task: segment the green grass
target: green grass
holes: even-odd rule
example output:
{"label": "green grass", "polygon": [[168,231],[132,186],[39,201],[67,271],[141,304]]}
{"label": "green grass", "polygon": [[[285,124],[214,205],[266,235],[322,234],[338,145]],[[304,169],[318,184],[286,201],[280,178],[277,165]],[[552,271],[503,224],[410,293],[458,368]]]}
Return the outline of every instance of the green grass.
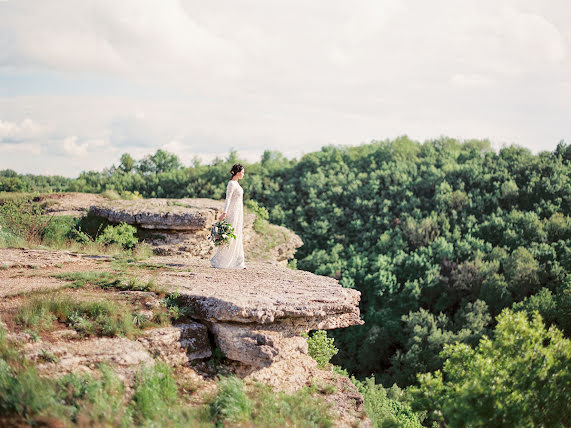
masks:
{"label": "green grass", "polygon": [[73,288],[80,288],[87,285],[91,285],[105,289],[115,289],[123,291],[129,290],[134,291],[150,291],[160,294],[164,293],[163,288],[157,285],[152,278],[145,282],[133,276],[127,278],[123,273],[92,271],[87,271],[85,272],[71,272],[51,275],[55,278],[70,281]]}
{"label": "green grass", "polygon": [[38,196],[38,193],[20,192],[8,192],[2,191],[0,194],[0,205],[4,204],[8,202],[12,202],[19,203],[31,201],[34,197]]}
{"label": "green grass", "polygon": [[104,288],[109,287],[113,287],[120,284],[123,279],[121,275],[109,272],[88,271],[84,272],[71,272],[51,275],[56,278],[64,280],[71,281],[73,288],[80,288],[90,284],[96,286]]}
{"label": "green grass", "polygon": [[152,419],[155,415],[168,413],[170,408],[176,403],[178,396],[177,384],[173,376],[171,367],[163,363],[157,363],[153,368],[144,368],[139,374],[136,380],[133,398],[133,407],[138,416],[137,418],[140,422],[146,419]]}
{"label": "green grass", "polygon": [[[131,337],[139,333],[143,329],[153,326],[164,326],[190,315],[190,309],[180,304],[180,300],[177,293],[166,294],[161,300],[161,305],[153,310],[153,316],[150,320],[135,308],[128,304],[107,300],[84,301],[65,295],[42,292],[38,292],[21,306],[15,317],[16,322],[36,337],[38,332],[54,330],[56,320],[63,323],[85,336],[122,336]],[[155,287],[153,282],[137,283],[121,283],[117,286],[112,277],[97,277],[104,288],[109,285],[122,290],[151,290]],[[79,275],[62,274],[75,281],[82,281],[87,279]]]}
{"label": "green grass", "polygon": [[257,383],[247,389],[243,381],[235,377],[231,376],[220,380],[217,394],[209,404],[211,417],[218,426],[235,424],[239,426],[272,427],[297,426],[310,427],[333,427],[333,420],[330,413],[330,405],[326,403],[319,397],[313,396],[311,388],[304,388],[292,394],[274,391],[271,387]]}
{"label": "green grass", "polygon": [[231,422],[240,422],[250,418],[251,415],[252,403],[246,394],[243,381],[235,377],[221,378],[223,379],[219,382],[217,394],[214,399],[210,404],[210,412],[211,416],[215,421],[220,422],[224,421]]}
{"label": "green grass", "polygon": [[48,362],[55,363],[59,361],[59,359],[56,355],[51,352],[44,349],[42,349],[39,357],[44,361]]}
{"label": "green grass", "polygon": [[39,331],[50,330],[54,328],[54,322],[56,319],[86,336],[123,336],[132,337],[137,328],[134,323],[135,312],[126,305],[111,301],[83,301],[74,299],[70,297],[56,294],[39,296],[32,299],[22,305],[15,317],[15,321],[24,327]]}
{"label": "green grass", "polygon": [[10,426],[10,419],[14,418],[23,421],[28,421],[35,415],[39,414],[48,408],[57,404],[57,396],[51,388],[52,380],[41,378],[37,372],[36,368],[23,359],[18,351],[7,341],[5,331],[0,327],[0,426]]}
{"label": "green grass", "polygon": [[331,413],[331,405],[325,402],[319,397],[314,396],[309,388],[304,388],[292,394],[275,391],[267,385],[257,384],[250,393],[250,397],[255,397],[254,406],[252,413],[252,419],[254,426],[273,427],[291,426],[316,427],[322,427],[324,428],[333,426],[333,419]]}

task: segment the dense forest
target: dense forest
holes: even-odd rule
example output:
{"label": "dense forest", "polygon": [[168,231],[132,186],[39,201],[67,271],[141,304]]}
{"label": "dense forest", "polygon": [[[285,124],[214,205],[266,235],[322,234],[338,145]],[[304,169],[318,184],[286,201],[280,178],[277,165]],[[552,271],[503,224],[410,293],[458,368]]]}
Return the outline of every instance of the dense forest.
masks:
{"label": "dense forest", "polygon": [[[358,146],[328,146],[297,159],[287,159],[278,152],[266,151],[258,163],[242,162],[237,151],[206,165],[183,166],[177,156],[161,150],[138,161],[125,153],[118,164],[99,172],[85,171],[76,179],[15,174],[12,170],[0,171],[0,191],[34,192],[65,191],[96,192],[112,191],[124,197],[196,197],[223,198],[231,164],[240,162],[245,166],[245,178],[241,181],[246,197],[268,210],[270,221],[290,228],[300,235],[304,243],[289,266],[337,278],[343,286],[360,289],[363,325],[330,332],[340,352],[332,360],[360,379],[373,375],[378,383],[406,388],[415,396],[414,409],[431,412],[427,421],[447,421],[454,426],[467,426],[453,419],[488,421],[489,426],[510,426],[510,412],[529,419],[517,419],[522,426],[557,426],[570,414],[565,396],[571,393],[570,351],[571,313],[571,147],[561,141],[552,152],[546,151],[534,155],[527,149],[512,145],[495,152],[487,140],[460,141],[446,137],[421,143],[402,137]],[[490,404],[495,390],[489,379],[515,379],[497,396],[508,403],[502,411]],[[478,392],[489,398],[474,405]],[[552,409],[550,425],[542,409]],[[520,356],[528,349],[533,356],[530,361]],[[492,406],[498,420],[489,419]],[[504,367],[506,359],[515,363]],[[518,384],[522,377],[531,380]],[[534,419],[541,412],[543,420]]]}

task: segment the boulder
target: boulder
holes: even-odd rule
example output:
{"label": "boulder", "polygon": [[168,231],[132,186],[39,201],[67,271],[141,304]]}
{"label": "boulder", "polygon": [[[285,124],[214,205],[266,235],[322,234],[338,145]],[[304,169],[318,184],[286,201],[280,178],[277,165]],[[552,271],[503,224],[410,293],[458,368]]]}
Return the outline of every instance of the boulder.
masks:
{"label": "boulder", "polygon": [[189,323],[177,324],[172,326],[153,329],[138,339],[152,355],[160,357],[174,366],[185,363],[191,360],[207,358],[212,355],[206,326],[195,322],[187,322]]}

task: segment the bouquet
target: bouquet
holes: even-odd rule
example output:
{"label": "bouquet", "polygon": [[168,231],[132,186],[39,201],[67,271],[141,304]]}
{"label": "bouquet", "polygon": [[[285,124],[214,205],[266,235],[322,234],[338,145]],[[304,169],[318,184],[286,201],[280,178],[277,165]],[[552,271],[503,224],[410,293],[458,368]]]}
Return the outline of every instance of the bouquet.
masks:
{"label": "bouquet", "polygon": [[230,243],[230,239],[232,238],[236,239],[236,235],[234,233],[234,229],[232,225],[225,220],[222,220],[217,222],[212,226],[211,230],[210,239],[214,242],[215,246],[226,245]]}

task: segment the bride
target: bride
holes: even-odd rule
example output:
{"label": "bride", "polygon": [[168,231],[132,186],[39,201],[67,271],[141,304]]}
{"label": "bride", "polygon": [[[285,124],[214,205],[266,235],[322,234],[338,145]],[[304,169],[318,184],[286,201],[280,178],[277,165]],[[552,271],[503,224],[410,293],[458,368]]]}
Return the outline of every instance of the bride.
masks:
{"label": "bride", "polygon": [[234,164],[230,172],[232,178],[228,183],[226,193],[226,198],[224,208],[219,220],[226,219],[234,228],[235,239],[231,239],[229,245],[220,245],[216,253],[211,259],[211,266],[217,268],[247,269],[244,261],[243,238],[243,190],[237,181],[244,177],[244,167],[240,164]]}

